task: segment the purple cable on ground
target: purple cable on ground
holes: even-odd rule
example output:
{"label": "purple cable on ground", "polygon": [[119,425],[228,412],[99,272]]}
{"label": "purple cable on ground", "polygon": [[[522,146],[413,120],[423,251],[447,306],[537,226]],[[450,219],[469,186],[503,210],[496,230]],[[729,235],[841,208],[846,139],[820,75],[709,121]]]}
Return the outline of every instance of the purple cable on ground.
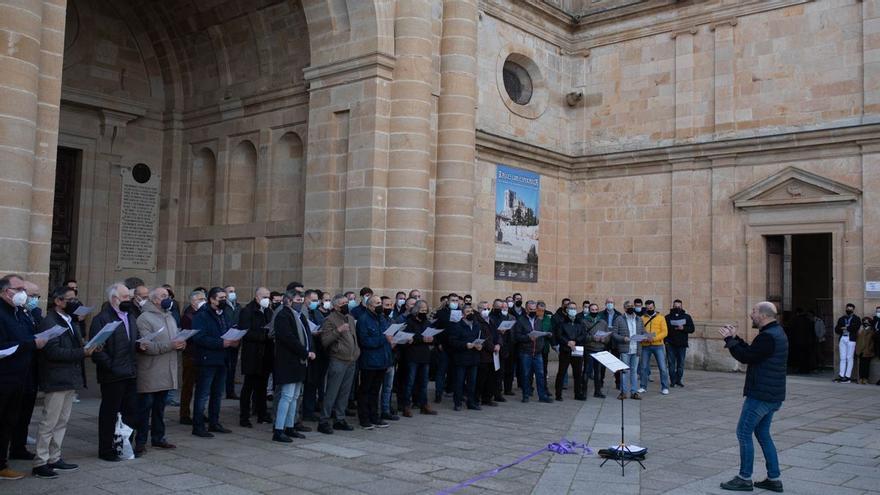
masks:
{"label": "purple cable on ground", "polygon": [[528,454],[519,458],[511,463],[495,468],[458,484],[450,488],[441,491],[436,495],[448,495],[456,492],[481,480],[493,477],[502,471],[506,469],[526,461],[548,451],[563,455],[568,454],[578,454],[577,450],[581,448],[581,456],[594,453],[585,443],[579,443],[563,439],[558,442],[550,443],[546,447]]}

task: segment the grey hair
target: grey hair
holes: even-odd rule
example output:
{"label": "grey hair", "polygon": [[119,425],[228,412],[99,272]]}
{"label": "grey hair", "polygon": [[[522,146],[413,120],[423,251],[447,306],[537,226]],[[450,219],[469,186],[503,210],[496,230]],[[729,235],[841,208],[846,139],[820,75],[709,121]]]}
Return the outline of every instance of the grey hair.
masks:
{"label": "grey hair", "polygon": [[190,301],[193,301],[196,297],[201,296],[206,298],[207,299],[205,291],[199,290],[195,290],[190,293]]}
{"label": "grey hair", "polygon": [[337,293],[337,294],[333,296],[332,303],[335,307],[339,302],[341,300],[345,300],[347,303],[348,299],[344,294]]}
{"label": "grey hair", "polygon": [[534,306],[538,305],[537,304],[535,300],[529,300],[526,302],[526,306],[530,306],[530,305]]}
{"label": "grey hair", "polygon": [[421,306],[424,305],[426,309],[430,311],[430,307],[428,305],[427,301],[421,299],[416,302],[410,310],[409,314],[413,315],[417,315]]}
{"label": "grey hair", "polygon": [[150,290],[148,296],[149,300],[151,300],[158,299],[158,295],[160,290],[166,291],[166,295],[168,290],[161,286],[159,286]]}
{"label": "grey hair", "polygon": [[111,301],[113,297],[119,297],[119,288],[122,287],[128,291],[129,289],[124,283],[120,281],[121,282],[115,282],[109,286],[106,290],[107,300]]}

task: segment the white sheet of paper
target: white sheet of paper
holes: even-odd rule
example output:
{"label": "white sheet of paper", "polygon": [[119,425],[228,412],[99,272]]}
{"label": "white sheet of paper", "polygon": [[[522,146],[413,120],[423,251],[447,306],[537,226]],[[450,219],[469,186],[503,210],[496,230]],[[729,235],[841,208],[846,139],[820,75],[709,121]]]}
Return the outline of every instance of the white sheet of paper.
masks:
{"label": "white sheet of paper", "polygon": [[104,326],[85,346],[85,348],[91,348],[96,347],[104,343],[109,338],[119,325],[123,324],[122,320],[118,321],[111,322]]}
{"label": "white sheet of paper", "polygon": [[74,311],[74,315],[79,317],[84,316],[85,316],[91,313],[93,309],[93,307],[81,306]]}
{"label": "white sheet of paper", "polygon": [[202,330],[196,329],[186,329],[180,331],[177,336],[173,340],[174,342],[185,341],[189,339],[196,334]]}
{"label": "white sheet of paper", "polygon": [[409,342],[414,336],[414,334],[400,331],[393,336],[392,342],[397,344],[401,344]]}
{"label": "white sheet of paper", "polygon": [[499,352],[494,352],[493,355],[493,362],[495,371],[497,371],[501,369],[500,359]]}
{"label": "white sheet of paper", "polygon": [[428,327],[421,333],[422,337],[433,337],[443,332],[444,331],[443,329],[439,329],[432,327]]}
{"label": "white sheet of paper", "polygon": [[538,338],[551,335],[549,332],[536,331],[532,331],[527,335],[531,338],[532,337]]}
{"label": "white sheet of paper", "polygon": [[235,328],[231,328],[224,334],[220,337],[224,340],[236,341],[241,339],[246,333],[246,330],[240,330]]}
{"label": "white sheet of paper", "polygon": [[515,325],[515,321],[511,320],[507,320],[509,321],[504,321],[499,324],[498,330],[503,332],[511,329]]}
{"label": "white sheet of paper", "polygon": [[457,322],[461,321],[462,317],[462,311],[460,310],[451,310],[450,313],[450,322]]}
{"label": "white sheet of paper", "polygon": [[670,320],[670,325],[674,327],[680,326],[684,326],[686,323],[686,319],[678,319],[674,320]]}
{"label": "white sheet of paper", "polygon": [[476,339],[471,343],[474,345],[482,345],[485,341],[485,339],[478,339],[480,338]]}
{"label": "white sheet of paper", "polygon": [[61,335],[65,332],[69,330],[66,326],[56,325],[49,329],[39,333],[35,335],[35,339],[44,339],[48,340],[52,339]]}
{"label": "white sheet of paper", "polygon": [[604,351],[590,355],[613,373],[619,371],[629,369],[629,366],[614,356],[610,352]]}
{"label": "white sheet of paper", "polygon": [[604,338],[612,334],[610,333],[612,332],[604,331],[599,331],[595,333],[594,336],[600,338]]}
{"label": "white sheet of paper", "polygon": [[137,342],[145,342],[143,343],[153,342],[156,337],[165,330],[164,326],[157,331],[149,334],[137,340]]}
{"label": "white sheet of paper", "polygon": [[583,357],[584,355],[584,346],[575,346],[571,354],[574,357]]}
{"label": "white sheet of paper", "polygon": [[647,339],[647,335],[645,334],[637,334],[631,337],[630,336],[630,340],[635,342],[639,342],[643,341]]}
{"label": "white sheet of paper", "polygon": [[315,334],[319,333],[321,327],[310,320],[306,320],[308,321],[310,333]]}
{"label": "white sheet of paper", "polygon": [[387,336],[392,336],[396,334],[404,328],[405,328],[406,324],[404,323],[397,323],[399,324],[394,324],[390,325],[386,331],[383,333]]}
{"label": "white sheet of paper", "polygon": [[9,348],[0,350],[0,359],[2,359],[7,357],[13,354],[17,351],[19,345],[15,345]]}

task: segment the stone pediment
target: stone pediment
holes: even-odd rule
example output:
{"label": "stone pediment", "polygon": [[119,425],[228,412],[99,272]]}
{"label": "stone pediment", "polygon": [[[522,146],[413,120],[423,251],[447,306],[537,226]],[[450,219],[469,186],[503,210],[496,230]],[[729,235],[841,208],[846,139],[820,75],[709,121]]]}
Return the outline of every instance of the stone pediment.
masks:
{"label": "stone pediment", "polygon": [[856,201],[861,193],[858,189],[810,172],[794,167],[789,167],[752,185],[732,196],[732,200],[737,208],[745,208],[815,204],[824,204]]}

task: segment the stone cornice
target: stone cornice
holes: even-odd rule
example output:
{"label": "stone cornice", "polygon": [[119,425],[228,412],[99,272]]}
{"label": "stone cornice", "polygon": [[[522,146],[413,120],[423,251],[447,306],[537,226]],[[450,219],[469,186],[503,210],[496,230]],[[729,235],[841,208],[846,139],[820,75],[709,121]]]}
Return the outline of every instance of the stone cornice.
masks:
{"label": "stone cornice", "polygon": [[557,152],[481,130],[477,131],[476,139],[478,156],[483,160],[513,160],[547,169],[552,174],[562,171],[570,173],[572,179],[624,176],[651,173],[662,173],[678,170],[730,166],[767,154],[782,152],[810,152],[814,155],[837,149],[831,156],[839,156],[843,149],[850,148],[844,152],[855,156],[874,148],[865,144],[880,141],[880,123],[875,123],[743,138],[727,139],[703,143],[678,145],[656,148],[575,156]]}
{"label": "stone cornice", "polygon": [[304,77],[308,84],[308,90],[313,91],[350,83],[370,78],[379,78],[391,81],[396,63],[396,57],[384,53],[374,52],[319,66],[309,66],[304,69]]}
{"label": "stone cornice", "polygon": [[89,108],[97,110],[103,110],[140,117],[147,115],[149,109],[139,100],[134,100],[117,96],[111,96],[100,93],[82,89],[67,87],[62,87],[61,102],[77,106]]}

